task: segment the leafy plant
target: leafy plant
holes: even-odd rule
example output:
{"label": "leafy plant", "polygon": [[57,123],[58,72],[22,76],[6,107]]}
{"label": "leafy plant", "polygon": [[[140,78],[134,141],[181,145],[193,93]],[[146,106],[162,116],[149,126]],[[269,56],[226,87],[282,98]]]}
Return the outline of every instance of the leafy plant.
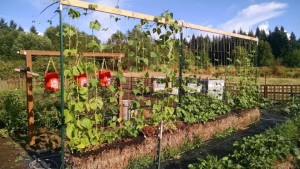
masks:
{"label": "leafy plant", "polygon": [[242,169],[243,167],[238,164],[236,164],[231,160],[227,157],[226,156],[221,159],[219,159],[216,157],[208,155],[205,159],[199,159],[199,163],[195,164],[190,164],[188,165],[189,169],[225,169],[223,168],[230,169]]}
{"label": "leafy plant", "polygon": [[182,119],[183,119],[184,122],[188,123],[203,122],[207,122],[208,120],[215,119],[217,116],[222,115],[227,113],[231,110],[230,109],[225,103],[218,99],[211,97],[207,97],[200,93],[192,93],[194,94],[185,95],[182,100],[182,105],[181,107],[177,107],[176,112],[177,116]]}

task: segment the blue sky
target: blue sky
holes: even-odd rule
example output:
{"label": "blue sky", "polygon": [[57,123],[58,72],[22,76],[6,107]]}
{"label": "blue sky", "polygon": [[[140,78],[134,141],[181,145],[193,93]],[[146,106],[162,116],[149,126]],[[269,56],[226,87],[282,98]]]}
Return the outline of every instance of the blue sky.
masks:
{"label": "blue sky", "polygon": [[[174,13],[174,18],[200,25],[232,32],[232,30],[241,28],[244,30],[251,30],[255,31],[256,27],[267,30],[274,30],[274,26],[283,26],[288,33],[294,32],[299,39],[300,35],[300,0],[280,0],[276,1],[260,0],[159,0],[85,0],[89,2],[99,3],[108,6],[114,6],[118,5],[121,9],[129,10],[157,16],[167,10]],[[48,20],[51,20],[54,26],[58,24],[58,15],[54,14],[58,6],[56,3],[41,14],[39,13],[55,0],[1,0],[0,7],[0,17],[4,18],[7,22],[12,19],[27,31],[33,24],[39,32],[43,33],[48,26],[50,26]],[[121,17],[121,21],[116,22],[107,14],[95,12],[76,20],[72,20],[67,17],[67,9],[70,7],[65,7],[64,18],[64,22],[77,26],[82,31],[91,32],[88,28],[89,20],[99,20],[103,28],[109,28],[108,31],[98,33],[99,39],[105,39],[118,29],[127,30],[133,27],[134,23],[140,22],[134,19],[128,20]],[[191,32],[197,34],[197,30]]]}

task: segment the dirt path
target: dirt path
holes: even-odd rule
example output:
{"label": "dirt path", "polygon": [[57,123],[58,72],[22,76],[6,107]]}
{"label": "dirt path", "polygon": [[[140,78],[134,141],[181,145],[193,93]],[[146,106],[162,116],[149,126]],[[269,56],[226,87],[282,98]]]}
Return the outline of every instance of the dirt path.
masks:
{"label": "dirt path", "polygon": [[31,160],[26,151],[17,143],[11,139],[12,138],[6,137],[7,138],[0,137],[0,169],[27,169],[28,167],[28,165]]}
{"label": "dirt path", "polygon": [[59,168],[60,164],[60,155],[58,151],[54,151],[50,150],[46,151],[27,151],[19,144],[9,137],[0,137],[0,169],[37,169],[49,168],[54,169]]}
{"label": "dirt path", "polygon": [[[161,163],[161,169],[186,169],[188,168],[188,164],[197,162],[197,158],[203,158],[208,155],[219,156],[217,157],[222,157],[230,153],[232,149],[232,146],[234,142],[242,139],[243,137],[250,136],[260,133],[261,133],[268,129],[273,127],[277,124],[279,124],[285,121],[286,119],[285,117],[265,112],[262,112],[260,121],[254,124],[250,125],[247,129],[238,131],[224,139],[218,139],[212,140],[205,142],[202,148],[192,150],[187,152],[183,154],[177,159],[173,159],[167,160]],[[152,165],[151,169],[155,169],[157,167],[153,166]]]}

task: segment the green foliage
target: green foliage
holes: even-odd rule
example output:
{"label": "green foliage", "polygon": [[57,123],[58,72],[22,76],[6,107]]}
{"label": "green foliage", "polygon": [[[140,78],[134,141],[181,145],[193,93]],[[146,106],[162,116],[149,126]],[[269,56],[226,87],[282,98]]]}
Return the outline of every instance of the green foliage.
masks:
{"label": "green foliage", "polygon": [[277,159],[283,160],[286,156],[292,153],[293,149],[291,142],[286,138],[282,136],[278,135],[273,135],[267,136],[263,135],[259,134],[261,135],[256,135],[253,137],[248,137],[244,138],[242,142],[236,142],[234,145],[234,149],[235,149],[231,157],[236,163],[238,163],[247,168],[270,168],[274,161]]}
{"label": "green foliage", "polygon": [[177,116],[182,119],[183,119],[184,122],[189,123],[202,122],[206,122],[209,120],[215,119],[217,116],[226,114],[227,113],[231,110],[224,102],[218,99],[211,97],[207,97],[200,93],[192,93],[194,94],[185,95],[182,99],[182,105],[181,107],[177,107],[176,112]]}
{"label": "green foliage", "polygon": [[175,112],[175,108],[173,106],[177,101],[177,97],[172,95],[162,100],[155,101],[152,107],[152,109],[151,124],[152,124],[156,126],[161,122],[159,121],[163,121],[164,127],[167,129],[176,129],[176,127],[174,123],[177,119]]}
{"label": "green foliage", "polygon": [[43,37],[38,35],[34,33],[19,33],[18,37],[15,39],[14,44],[12,47],[15,51],[22,49],[27,50],[52,50],[52,45],[51,41],[47,37]]}
{"label": "green foliage", "polygon": [[145,155],[137,159],[131,158],[129,162],[129,165],[125,168],[130,169],[139,169],[148,167],[152,164],[154,163],[155,158],[151,156]]}
{"label": "green foliage", "polygon": [[267,41],[260,41],[257,48],[258,62],[259,66],[271,66],[274,62],[274,57],[272,53],[272,49],[270,45]]}
{"label": "green foliage", "polygon": [[296,49],[292,51],[289,53],[289,55],[285,60],[286,65],[290,67],[300,67],[300,49]]}
{"label": "green foliage", "polygon": [[238,164],[232,163],[234,162],[227,157],[223,157],[222,159],[219,159],[216,157],[208,155],[205,159],[199,159],[199,163],[195,164],[190,164],[188,165],[189,169],[226,169],[242,169],[243,167]]}
{"label": "green foliage", "polygon": [[258,106],[258,102],[259,94],[257,82],[256,78],[257,71],[253,66],[253,56],[250,52],[250,54],[246,53],[244,48],[240,46],[238,48],[237,46],[237,51],[240,51],[238,55],[236,56],[237,58],[235,61],[235,66],[237,69],[239,78],[239,82],[236,87],[236,91],[234,92],[227,90],[226,93],[226,101],[229,106],[236,110],[243,110],[251,108],[256,107]]}
{"label": "green foliage", "polygon": [[242,141],[235,142],[233,145],[233,152],[227,156],[220,159],[211,156],[207,156],[206,159],[199,159],[199,162],[195,164],[190,164],[189,168],[193,169],[210,168],[272,168],[276,161],[285,160],[288,155],[293,155],[299,158],[299,150],[296,148],[299,137],[299,117],[297,117],[282,124],[272,129],[266,131],[265,133],[252,136],[245,137]]}
{"label": "green foliage", "polygon": [[13,134],[17,132],[25,132],[27,128],[27,117],[26,106],[24,103],[24,101],[26,101],[21,99],[19,94],[11,93],[10,93],[3,97],[4,100],[3,105],[4,103],[4,108],[1,115],[2,118],[1,119],[5,124],[5,126],[10,134]]}
{"label": "green foliage", "polygon": [[[24,91],[10,91],[2,94],[0,96],[3,100],[0,104],[0,125],[4,127],[9,133],[9,134],[13,135],[17,133],[23,133],[27,131],[27,125],[28,121],[27,114],[26,97]],[[34,95],[36,96],[35,106],[34,108],[35,128],[45,127],[49,129],[55,129],[60,127],[59,107],[58,100],[43,91],[35,91]]]}
{"label": "green foliage", "polygon": [[219,139],[223,139],[229,136],[236,131],[238,130],[234,128],[229,128],[225,130],[214,135],[214,138]]}

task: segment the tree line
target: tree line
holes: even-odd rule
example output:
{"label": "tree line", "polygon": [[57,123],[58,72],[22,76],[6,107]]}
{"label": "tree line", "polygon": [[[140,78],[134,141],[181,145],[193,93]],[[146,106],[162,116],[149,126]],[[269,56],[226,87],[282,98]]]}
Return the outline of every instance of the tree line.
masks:
{"label": "tree line", "polygon": [[[223,36],[197,35],[192,35],[189,39],[185,36],[184,43],[184,53],[185,57],[184,64],[187,68],[189,66],[226,65],[231,64],[236,57],[236,53],[241,51],[251,53],[254,49],[256,58],[255,63],[258,66],[270,66],[275,64],[290,67],[300,67],[300,39],[297,39],[293,31],[289,37],[283,26],[277,27],[272,31],[266,32],[258,28],[256,29],[255,33],[252,31],[246,32],[242,30],[237,31],[237,33],[259,38],[258,47],[255,43],[230,37]],[[153,56],[153,50],[157,53],[169,53],[171,48],[163,48],[163,46],[158,47],[154,38],[141,29],[136,27],[124,33],[119,31],[111,35],[107,42],[103,43],[95,36],[82,32],[78,31],[78,28],[64,24],[64,34],[72,34],[72,36],[64,36],[64,48],[69,50],[73,46],[77,46],[78,52],[92,51],[99,52],[124,52],[128,58],[123,61],[124,68],[134,67],[137,70],[149,67],[153,64],[157,64],[169,61],[166,59],[162,59]],[[0,18],[0,56],[1,60],[9,60],[22,59],[17,53],[18,49],[47,50],[59,50],[59,26],[51,26],[47,28],[43,35],[39,34],[33,25],[26,34],[23,28],[13,21],[6,22],[4,18]],[[173,49],[172,52],[177,56],[178,50]],[[178,48],[179,44],[174,44],[174,48]],[[98,45],[91,45],[91,40]]]}

